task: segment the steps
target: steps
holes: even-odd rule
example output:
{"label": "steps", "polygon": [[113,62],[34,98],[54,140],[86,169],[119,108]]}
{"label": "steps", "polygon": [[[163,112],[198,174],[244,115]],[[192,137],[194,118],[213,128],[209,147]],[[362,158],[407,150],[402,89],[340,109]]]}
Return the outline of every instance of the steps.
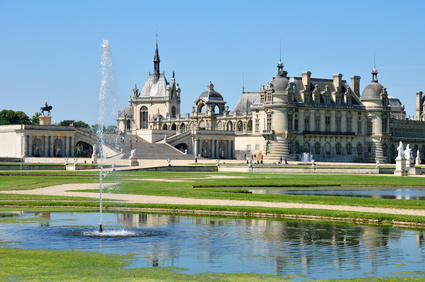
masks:
{"label": "steps", "polygon": [[[157,143],[150,143],[138,137],[138,141],[136,144],[136,135],[132,135],[126,134],[125,137],[121,135],[111,134],[105,134],[104,137],[105,142],[111,147],[116,148],[123,153],[122,159],[128,159],[131,153],[130,142],[130,137],[132,140],[132,149],[136,149],[135,154],[136,158],[141,159],[158,159],[185,160],[194,160],[194,155],[184,153],[167,144]],[[122,144],[120,141],[121,136],[124,138],[124,142]]]}

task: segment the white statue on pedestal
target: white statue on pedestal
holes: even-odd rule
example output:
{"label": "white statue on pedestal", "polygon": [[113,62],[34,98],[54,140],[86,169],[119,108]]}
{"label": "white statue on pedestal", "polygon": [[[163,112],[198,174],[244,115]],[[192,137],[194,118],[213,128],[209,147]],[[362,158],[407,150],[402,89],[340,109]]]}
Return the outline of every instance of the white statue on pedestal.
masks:
{"label": "white statue on pedestal", "polygon": [[400,140],[399,145],[397,148],[398,154],[397,159],[405,159],[404,156],[405,156],[404,151],[404,147],[402,143],[402,140],[401,142]]}
{"label": "white statue on pedestal", "polygon": [[411,150],[410,145],[409,143],[406,147],[406,149],[404,151],[404,155],[405,159],[409,160],[413,158],[413,156]]}
{"label": "white statue on pedestal", "polygon": [[131,150],[131,153],[129,159],[135,159],[136,157],[135,158],[135,153],[136,149],[132,149],[134,150]]}

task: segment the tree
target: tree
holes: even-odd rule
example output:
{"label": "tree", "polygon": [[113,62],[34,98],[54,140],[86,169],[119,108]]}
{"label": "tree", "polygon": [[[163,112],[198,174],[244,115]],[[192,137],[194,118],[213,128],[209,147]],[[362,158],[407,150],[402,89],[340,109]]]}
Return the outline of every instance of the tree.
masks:
{"label": "tree", "polygon": [[90,126],[86,123],[80,120],[81,121],[69,120],[64,120],[59,123],[58,124],[58,125],[63,126],[70,126],[72,123],[74,127],[79,128],[90,128]]}
{"label": "tree", "polygon": [[109,125],[106,129],[106,132],[104,133],[113,134],[114,134],[116,129],[117,129],[117,126],[113,125]]}
{"label": "tree", "polygon": [[35,125],[39,125],[40,121],[39,120],[39,116],[42,114],[39,112],[35,112],[36,113],[32,116],[31,120],[31,123]]}
{"label": "tree", "polygon": [[0,125],[17,124],[31,124],[31,120],[30,119],[25,113],[21,111],[17,111],[9,110],[3,109],[5,110],[0,111]]}

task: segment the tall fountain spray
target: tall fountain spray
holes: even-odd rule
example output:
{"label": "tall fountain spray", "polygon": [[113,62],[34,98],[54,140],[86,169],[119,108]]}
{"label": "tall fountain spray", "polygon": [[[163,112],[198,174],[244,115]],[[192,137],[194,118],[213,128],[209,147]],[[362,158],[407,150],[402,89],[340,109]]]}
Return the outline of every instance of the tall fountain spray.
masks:
{"label": "tall fountain spray", "polygon": [[99,142],[100,166],[99,180],[100,186],[99,188],[100,192],[100,213],[99,232],[103,232],[102,223],[102,196],[103,168],[103,158],[104,154],[103,150],[104,138],[104,134],[103,130],[105,121],[105,98],[112,96],[112,59],[111,52],[108,40],[103,40],[102,46],[101,63],[102,68],[101,73],[101,84],[99,92],[99,96],[98,123],[97,133]]}

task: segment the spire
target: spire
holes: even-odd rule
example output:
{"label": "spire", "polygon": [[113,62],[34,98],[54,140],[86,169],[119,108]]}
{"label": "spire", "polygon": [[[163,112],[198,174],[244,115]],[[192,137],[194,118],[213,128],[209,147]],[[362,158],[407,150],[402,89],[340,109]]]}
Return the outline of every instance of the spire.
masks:
{"label": "spire", "polygon": [[376,48],[374,48],[374,67],[372,71],[372,82],[378,82],[377,76],[378,72],[376,68]]}
{"label": "spire", "polygon": [[159,78],[160,72],[160,61],[158,49],[158,39],[156,39],[156,46],[154,60],[153,59],[154,65],[154,74],[156,78]]}

